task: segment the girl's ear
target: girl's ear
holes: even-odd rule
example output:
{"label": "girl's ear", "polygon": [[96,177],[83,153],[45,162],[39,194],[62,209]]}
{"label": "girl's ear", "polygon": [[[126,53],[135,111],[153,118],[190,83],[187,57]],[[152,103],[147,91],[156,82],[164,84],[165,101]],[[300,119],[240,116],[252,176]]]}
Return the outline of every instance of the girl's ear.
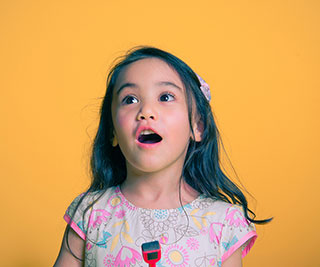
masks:
{"label": "girl's ear", "polygon": [[114,136],[112,142],[112,146],[115,147],[118,145],[118,141],[115,133],[113,133]]}
{"label": "girl's ear", "polygon": [[196,142],[200,142],[202,140],[202,136],[204,129],[204,125],[201,119],[197,116],[194,123],[193,124],[193,128],[194,136],[190,137]]}

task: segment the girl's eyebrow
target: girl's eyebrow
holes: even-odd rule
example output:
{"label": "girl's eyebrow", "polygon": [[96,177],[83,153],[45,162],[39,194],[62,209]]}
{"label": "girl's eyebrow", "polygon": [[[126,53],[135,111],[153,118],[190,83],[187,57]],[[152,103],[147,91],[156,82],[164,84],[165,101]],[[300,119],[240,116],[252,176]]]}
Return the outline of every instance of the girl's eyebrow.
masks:
{"label": "girl's eyebrow", "polygon": [[138,86],[136,84],[132,83],[124,83],[124,84],[120,86],[116,93],[117,93],[118,96],[121,91],[122,90],[126,87],[128,87],[137,88]]}
{"label": "girl's eyebrow", "polygon": [[[156,83],[157,86],[172,86],[180,90],[181,92],[182,90],[182,88],[181,88],[172,82],[166,81],[161,81]],[[138,88],[138,85],[134,83],[124,83],[124,84],[120,86],[116,93],[117,93],[118,96],[121,91],[122,90],[126,87]]]}
{"label": "girl's eyebrow", "polygon": [[161,81],[157,83],[156,84],[156,85],[161,86],[172,86],[182,91],[182,88],[181,88],[174,83],[173,82],[165,81]]}

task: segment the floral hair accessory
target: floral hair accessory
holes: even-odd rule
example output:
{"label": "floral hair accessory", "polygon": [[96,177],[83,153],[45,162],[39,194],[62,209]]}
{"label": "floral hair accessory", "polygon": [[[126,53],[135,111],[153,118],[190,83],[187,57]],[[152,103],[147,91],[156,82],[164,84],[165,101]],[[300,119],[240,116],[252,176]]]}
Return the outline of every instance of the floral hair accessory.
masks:
{"label": "floral hair accessory", "polygon": [[196,74],[198,78],[201,85],[200,88],[203,93],[208,101],[212,100],[211,99],[211,97],[210,86],[197,74]]}

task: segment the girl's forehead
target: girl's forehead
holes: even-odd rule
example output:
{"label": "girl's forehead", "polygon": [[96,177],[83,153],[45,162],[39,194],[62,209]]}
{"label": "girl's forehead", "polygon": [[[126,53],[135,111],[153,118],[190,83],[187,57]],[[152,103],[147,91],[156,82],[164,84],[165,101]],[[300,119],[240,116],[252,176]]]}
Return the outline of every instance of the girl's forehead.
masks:
{"label": "girl's forehead", "polygon": [[183,88],[184,86],[183,82],[182,82],[178,73],[175,69],[166,62],[158,58],[151,57],[149,58],[141,59],[130,64],[124,67],[120,72],[117,78],[116,83],[116,87],[120,85],[120,83],[124,83],[128,82],[133,83],[138,83],[144,81],[168,81],[176,83]]}

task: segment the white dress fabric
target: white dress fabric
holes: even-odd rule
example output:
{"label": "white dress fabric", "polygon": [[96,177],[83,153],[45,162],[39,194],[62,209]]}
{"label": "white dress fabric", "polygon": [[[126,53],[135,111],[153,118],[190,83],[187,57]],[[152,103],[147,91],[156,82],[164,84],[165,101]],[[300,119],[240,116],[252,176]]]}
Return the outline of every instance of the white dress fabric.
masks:
{"label": "white dress fabric", "polygon": [[[128,201],[121,192],[119,185],[108,189],[102,195],[89,193],[79,205],[79,201],[83,195],[78,196],[67,209],[64,219],[72,228],[86,243],[84,266],[112,267],[149,266],[143,260],[141,250],[142,243],[158,240],[161,247],[161,260],[157,263],[158,267],[164,266],[173,267],[202,266],[218,266],[240,247],[242,247],[242,257],[246,255],[253,245],[257,236],[254,224],[248,222],[245,218],[242,210],[239,206],[208,198],[201,195],[190,203],[182,207],[174,209],[146,209],[137,207]],[[92,207],[87,207],[96,200]]]}

